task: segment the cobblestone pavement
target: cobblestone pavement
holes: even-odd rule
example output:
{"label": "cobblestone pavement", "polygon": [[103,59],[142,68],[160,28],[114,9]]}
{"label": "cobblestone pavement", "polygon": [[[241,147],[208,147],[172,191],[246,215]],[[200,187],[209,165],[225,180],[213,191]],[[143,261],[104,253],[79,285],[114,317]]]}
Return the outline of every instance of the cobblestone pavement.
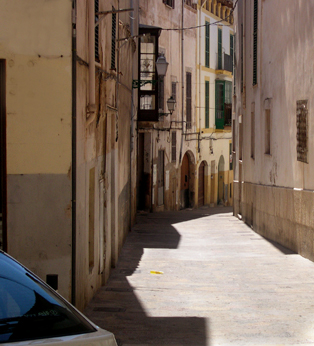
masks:
{"label": "cobblestone pavement", "polygon": [[138,222],[129,233],[117,266],[113,271],[106,286],[101,288],[86,309],[85,314],[98,325],[113,332],[120,346],[137,346],[152,345],[165,346],[268,345],[314,345],[314,263],[258,235],[249,227],[232,215],[232,209],[223,207],[211,208],[204,207],[199,209],[138,215]]}

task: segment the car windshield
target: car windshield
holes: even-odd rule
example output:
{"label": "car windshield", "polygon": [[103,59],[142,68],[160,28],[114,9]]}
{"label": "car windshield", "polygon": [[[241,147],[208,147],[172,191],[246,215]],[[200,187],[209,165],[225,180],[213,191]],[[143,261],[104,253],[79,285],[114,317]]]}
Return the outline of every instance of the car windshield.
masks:
{"label": "car windshield", "polygon": [[86,320],[70,305],[56,294],[45,284],[34,275],[4,253],[0,251],[0,343],[29,340],[87,333],[95,331],[94,327]]}

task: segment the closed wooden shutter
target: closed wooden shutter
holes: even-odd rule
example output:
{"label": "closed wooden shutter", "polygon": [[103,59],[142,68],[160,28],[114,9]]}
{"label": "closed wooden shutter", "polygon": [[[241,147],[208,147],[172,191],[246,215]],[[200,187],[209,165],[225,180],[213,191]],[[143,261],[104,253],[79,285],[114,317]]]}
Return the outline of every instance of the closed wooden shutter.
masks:
{"label": "closed wooden shutter", "polygon": [[[116,56],[116,13],[112,13],[112,36],[111,53],[111,70],[115,70],[116,68],[115,64]],[[112,10],[114,10],[114,7],[112,7]]]}
{"label": "closed wooden shutter", "polygon": [[221,70],[223,68],[222,65],[222,29],[218,28],[218,70]]}
{"label": "closed wooden shutter", "polygon": [[205,128],[209,128],[209,81],[205,81]]}
{"label": "closed wooden shutter", "polygon": [[192,102],[191,93],[191,74],[192,73],[188,72],[186,74],[186,126],[189,130],[191,127],[191,119],[192,107],[191,100]]}
{"label": "closed wooden shutter", "polygon": [[254,0],[254,15],[253,34],[253,85],[256,85],[257,83],[257,41],[258,21],[258,0]]}
{"label": "closed wooden shutter", "polygon": [[210,29],[209,22],[206,22],[205,31],[205,65],[206,67],[210,67]]}
{"label": "closed wooden shutter", "polygon": [[[95,61],[99,62],[100,61],[99,58],[99,24],[95,26]],[[96,13],[100,12],[99,11],[99,0],[95,0],[95,23],[96,25],[99,21],[99,17]]]}

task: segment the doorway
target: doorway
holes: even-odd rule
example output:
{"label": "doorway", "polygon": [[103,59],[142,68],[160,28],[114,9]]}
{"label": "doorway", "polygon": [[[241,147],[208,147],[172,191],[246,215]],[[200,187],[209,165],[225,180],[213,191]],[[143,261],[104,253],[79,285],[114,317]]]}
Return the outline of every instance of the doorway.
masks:
{"label": "doorway", "polygon": [[198,182],[198,206],[204,206],[204,198],[205,192],[204,194],[205,184],[205,161],[202,161],[199,167]]}
{"label": "doorway", "polygon": [[218,204],[223,204],[224,200],[224,177],[225,165],[225,161],[223,155],[221,155],[219,160],[218,169]]}
{"label": "doorway", "polygon": [[158,189],[158,205],[160,206],[164,204],[164,150],[159,150],[158,153],[158,167],[157,171]]}
{"label": "doorway", "polygon": [[187,155],[188,154],[185,154],[182,161],[181,170],[181,207],[184,208],[188,208],[189,206],[189,159]]}

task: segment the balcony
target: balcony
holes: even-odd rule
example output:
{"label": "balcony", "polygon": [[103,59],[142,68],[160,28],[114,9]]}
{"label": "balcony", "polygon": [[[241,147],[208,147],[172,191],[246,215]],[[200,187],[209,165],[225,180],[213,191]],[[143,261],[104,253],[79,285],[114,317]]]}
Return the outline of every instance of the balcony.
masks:
{"label": "balcony", "polygon": [[233,73],[233,58],[232,56],[225,53],[224,52],[222,56],[220,56],[217,54],[218,57],[217,62],[218,60],[216,71],[219,71],[219,74],[225,74],[224,71],[227,71]]}

